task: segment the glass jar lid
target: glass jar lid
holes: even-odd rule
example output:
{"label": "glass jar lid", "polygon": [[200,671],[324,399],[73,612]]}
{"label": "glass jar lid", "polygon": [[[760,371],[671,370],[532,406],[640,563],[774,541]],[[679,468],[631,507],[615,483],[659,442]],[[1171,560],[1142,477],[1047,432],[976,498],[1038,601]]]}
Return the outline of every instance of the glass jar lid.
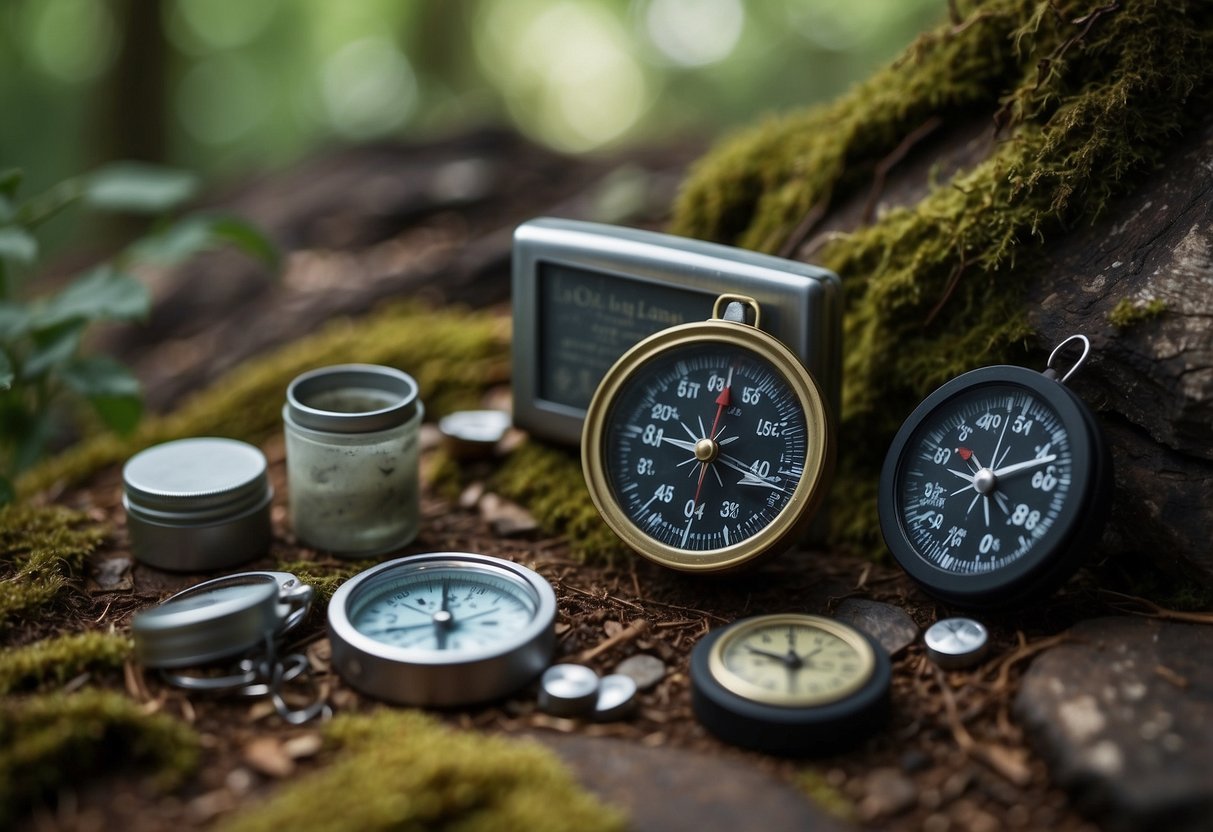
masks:
{"label": "glass jar lid", "polygon": [[288,387],[286,414],[297,426],[314,430],[342,433],[364,433],[391,429],[405,423],[418,411],[418,386],[411,376],[394,368],[377,365],[349,364],[332,366],[309,371],[295,378]]}
{"label": "glass jar lid", "polygon": [[170,517],[202,519],[209,517],[234,516],[249,510],[265,501],[269,492],[266,459],[259,449],[247,443],[225,438],[203,437],[178,440],[157,445],[140,452],[128,460],[123,470],[125,494],[129,506],[145,513]]}

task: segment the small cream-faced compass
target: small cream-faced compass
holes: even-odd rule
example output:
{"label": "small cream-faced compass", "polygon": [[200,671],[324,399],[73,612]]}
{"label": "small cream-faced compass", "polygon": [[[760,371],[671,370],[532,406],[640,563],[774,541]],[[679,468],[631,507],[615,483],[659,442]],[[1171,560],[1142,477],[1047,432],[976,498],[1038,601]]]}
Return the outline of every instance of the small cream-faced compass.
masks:
{"label": "small cream-faced compass", "polygon": [[708,730],[727,742],[772,753],[804,756],[831,752],[860,740],[878,726],[887,710],[891,671],[887,654],[872,638],[837,620],[803,614],[777,614],[744,619],[704,637],[692,651],[691,670],[694,714]]}
{"label": "small cream-faced compass", "polygon": [[[898,564],[931,595],[956,604],[969,607],[1022,604],[1051,592],[1075,570],[1098,539],[1109,507],[1112,463],[1095,416],[1065,384],[1087,357],[1090,342],[1077,334],[1057,345],[1043,373],[1017,366],[992,366],[965,373],[935,390],[911,413],[894,438],[882,469],[878,497],[881,531]],[[1063,377],[1052,366],[1062,350],[1070,344],[1081,344],[1083,354]]]}
{"label": "small cream-faced compass", "polygon": [[492,700],[508,695],[540,674],[549,663],[554,647],[555,595],[549,583],[532,570],[506,560],[478,554],[445,552],[410,556],[383,563],[356,575],[338,589],[329,603],[328,620],[334,667],[350,685],[378,699],[409,705],[452,706]]}
{"label": "small cream-faced compass", "polygon": [[831,421],[819,386],[794,353],[759,327],[759,304],[751,298],[724,295],[717,299],[712,320],[664,329],[637,344],[609,370],[599,386],[587,412],[582,444],[583,467],[592,499],[609,527],[639,554],[673,569],[706,572],[728,569],[790,545],[823,500],[834,457]]}

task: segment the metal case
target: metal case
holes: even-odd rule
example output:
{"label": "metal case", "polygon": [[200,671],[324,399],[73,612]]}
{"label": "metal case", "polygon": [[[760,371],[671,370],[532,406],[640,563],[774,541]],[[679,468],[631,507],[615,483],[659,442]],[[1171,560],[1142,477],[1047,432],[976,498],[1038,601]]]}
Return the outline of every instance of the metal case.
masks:
{"label": "metal case", "polygon": [[514,424],[537,437],[571,445],[579,442],[587,405],[602,376],[621,355],[648,335],[674,325],[708,319],[718,295],[739,292],[761,303],[769,332],[790,348],[816,378],[832,411],[838,413],[841,381],[841,286],[837,275],[818,267],[732,247],[653,232],[571,220],[541,218],[524,223],[515,231],[513,253],[513,370]]}

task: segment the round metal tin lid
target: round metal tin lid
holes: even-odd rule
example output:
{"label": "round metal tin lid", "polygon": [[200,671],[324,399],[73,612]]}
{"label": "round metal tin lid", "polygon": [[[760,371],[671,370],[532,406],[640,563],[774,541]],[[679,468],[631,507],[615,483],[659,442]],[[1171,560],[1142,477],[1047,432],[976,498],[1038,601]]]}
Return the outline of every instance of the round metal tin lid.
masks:
{"label": "round metal tin lid", "polygon": [[133,506],[151,511],[189,514],[227,508],[231,514],[238,514],[264,500],[268,491],[267,464],[263,453],[252,445],[232,439],[205,437],[178,440],[151,447],[133,456],[124,466],[123,475],[126,497]]}
{"label": "round metal tin lid", "polygon": [[342,433],[364,433],[391,429],[408,421],[417,410],[418,386],[411,376],[394,368],[377,365],[350,364],[332,366],[310,371],[295,378],[288,387],[286,412],[292,422],[301,427],[314,430]]}
{"label": "round metal tin lid", "polygon": [[138,660],[149,667],[174,667],[189,666],[240,653],[258,644],[275,629],[277,623],[276,608],[280,589],[272,576],[255,573],[245,573],[208,582],[177,594],[156,607],[137,614],[131,622]]}

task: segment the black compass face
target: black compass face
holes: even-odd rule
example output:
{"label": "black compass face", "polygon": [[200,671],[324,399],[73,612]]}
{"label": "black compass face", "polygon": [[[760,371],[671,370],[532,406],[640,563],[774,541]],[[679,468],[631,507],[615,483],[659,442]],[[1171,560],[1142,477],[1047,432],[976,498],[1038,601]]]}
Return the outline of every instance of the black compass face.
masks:
{"label": "black compass face", "polygon": [[808,438],[804,410],[788,382],[766,362],[738,345],[706,343],[667,349],[638,368],[622,386],[607,417],[604,459],[609,470],[609,484],[626,517],[650,539],[681,550],[698,551],[723,549],[749,539],[771,524],[790,500],[804,471]]}
{"label": "black compass face", "polygon": [[1071,493],[1073,462],[1069,432],[1054,408],[1025,387],[990,383],[969,389],[936,408],[915,430],[908,441],[895,487],[901,525],[917,556],[942,571],[959,574],[993,572],[1010,566],[1040,547],[1054,545]]}
{"label": "black compass face", "polygon": [[1098,539],[1108,507],[1112,470],[1097,422],[1079,398],[1053,377],[1021,367],[995,366],[971,371],[939,387],[914,410],[893,440],[881,474],[878,502],[882,535],[896,560],[925,590],[944,600],[967,606],[1016,606],[1052,591],[1079,566]]}

